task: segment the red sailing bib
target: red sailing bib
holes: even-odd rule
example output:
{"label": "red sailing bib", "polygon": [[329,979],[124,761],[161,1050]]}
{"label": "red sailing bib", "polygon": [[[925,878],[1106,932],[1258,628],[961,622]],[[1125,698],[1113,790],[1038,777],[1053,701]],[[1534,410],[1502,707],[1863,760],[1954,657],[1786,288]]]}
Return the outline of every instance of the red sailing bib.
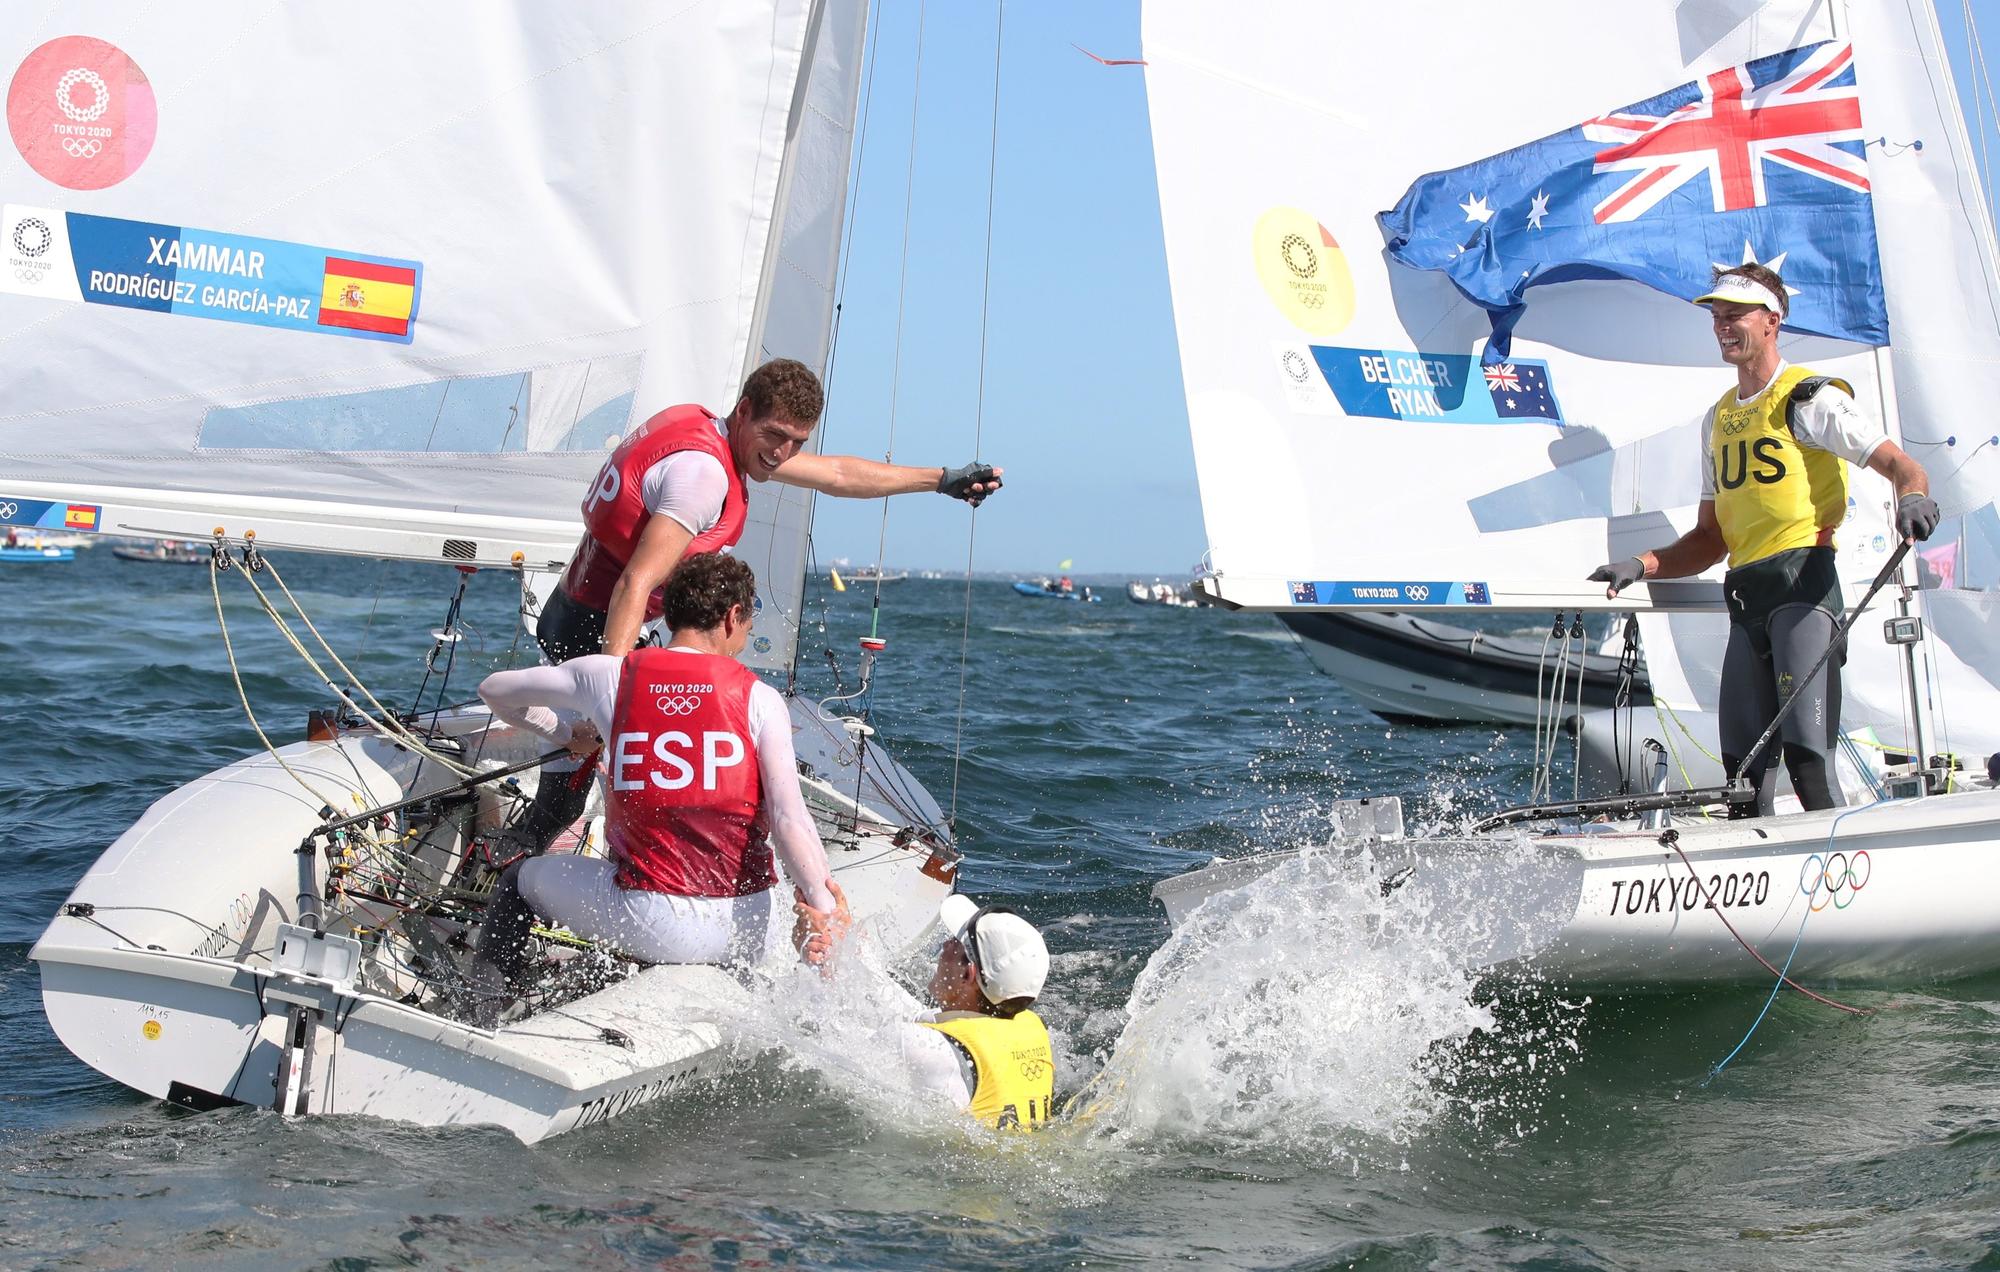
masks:
{"label": "red sailing bib", "polygon": [[621,887],[686,896],[721,897],[749,895],[772,887],[776,878],[762,808],[760,779],[749,717],[750,694],[758,678],[735,660],[717,655],[644,647],[625,656],[616,697],[607,759],[611,776],[606,835]]}
{"label": "red sailing bib", "polygon": [[[644,503],[643,478],[653,465],[675,452],[698,450],[716,457],[728,475],[728,486],[718,523],[694,538],[684,555],[715,551],[735,544],[741,538],[747,511],[747,485],[711,412],[698,405],[679,405],[660,411],[616,448],[600,470],[582,506],[586,532],[568,566],[560,586],[569,598],[595,610],[608,611],[612,592],[652,515]],[[647,599],[646,620],[658,618],[662,611],[662,590],[657,590]]]}

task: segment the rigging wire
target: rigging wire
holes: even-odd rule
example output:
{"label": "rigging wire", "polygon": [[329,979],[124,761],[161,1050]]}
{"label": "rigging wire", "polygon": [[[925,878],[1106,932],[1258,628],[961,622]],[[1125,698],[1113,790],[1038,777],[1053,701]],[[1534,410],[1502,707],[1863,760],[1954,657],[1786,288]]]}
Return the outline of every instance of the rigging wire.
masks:
{"label": "rigging wire", "polygon": [[[982,453],[983,423],[988,346],[994,198],[997,174],[998,127],[1000,120],[1001,57],[1004,37],[1004,0],[997,0],[991,133],[989,147],[989,172],[981,301],[980,348],[975,419],[974,459]],[[976,505],[969,516],[961,642],[958,701],[955,731],[951,808],[948,823],[955,826],[959,795],[972,592],[972,571],[976,541],[977,511]]]}
{"label": "rigging wire", "polygon": [[[902,353],[914,184],[914,169],[920,123],[924,41],[927,18],[927,3],[919,5],[911,122],[906,158],[905,197],[902,216],[896,323],[892,357],[891,394],[885,462],[893,461],[900,402]],[[875,567],[876,576],[871,612],[870,637],[878,637],[883,567],[890,500],[883,497]]]}
{"label": "rigging wire", "polygon": [[[376,701],[328,647],[329,655],[354,684],[384,714],[381,720],[364,711],[313,656],[247,570],[240,571],[264,611],[294,650],[335,696],[374,730],[388,740],[409,747],[421,756],[432,760],[460,776],[471,776],[475,771],[429,747]],[[323,645],[327,644],[308,620],[307,625]],[[267,559],[264,568],[271,568]]]}

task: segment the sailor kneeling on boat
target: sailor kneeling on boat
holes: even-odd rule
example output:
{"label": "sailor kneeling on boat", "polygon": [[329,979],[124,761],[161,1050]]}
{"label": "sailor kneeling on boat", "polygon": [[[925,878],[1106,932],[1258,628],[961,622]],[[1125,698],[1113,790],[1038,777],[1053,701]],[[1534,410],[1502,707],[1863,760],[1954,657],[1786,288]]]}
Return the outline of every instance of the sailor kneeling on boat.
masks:
{"label": "sailor kneeling on boat", "polygon": [[905,1029],[899,1041],[905,1066],[921,1088],[935,1092],[989,1126],[1033,1129],[1048,1120],[1052,1112],[1054,1069],[1049,1033],[1030,1005],[1039,997],[1049,971],[1049,955],[1041,934],[1021,916],[1001,906],[981,907],[963,895],[952,895],[941,904],[939,918],[948,934],[927,989],[939,1010]]}
{"label": "sailor kneeling on boat", "polygon": [[789,716],[781,696],[736,660],[748,636],[755,600],[752,570],[733,556],[707,554],[684,561],[668,583],[663,604],[672,635],[667,648],[641,648],[623,656],[591,655],[562,664],[495,673],[480,684],[480,695],[499,719],[578,750],[590,750],[603,737],[610,779],[605,818],[609,860],[553,853],[510,866],[488,910],[479,948],[480,961],[500,970],[516,993],[524,986],[526,940],[534,914],[646,963],[718,963],[761,959],[782,908],[774,900],[774,845],[796,887],[802,917],[794,939],[809,962],[821,962],[845,929],[847,915],[831,883],[824,849],[799,790]]}

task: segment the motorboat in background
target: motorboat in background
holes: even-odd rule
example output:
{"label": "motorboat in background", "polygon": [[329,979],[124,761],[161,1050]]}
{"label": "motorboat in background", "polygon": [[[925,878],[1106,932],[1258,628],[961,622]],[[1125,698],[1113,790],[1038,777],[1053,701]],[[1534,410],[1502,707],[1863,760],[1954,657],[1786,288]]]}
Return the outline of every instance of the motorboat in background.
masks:
{"label": "motorboat in background", "polygon": [[1199,604],[1189,592],[1177,588],[1172,584],[1157,579],[1150,584],[1137,580],[1129,581],[1126,587],[1127,599],[1136,604],[1161,606],[1172,608],[1196,608]]}
{"label": "motorboat in background", "polygon": [[161,540],[141,543],[115,543],[111,545],[112,554],[119,559],[143,563],[195,565],[206,565],[213,556],[212,548],[198,547],[177,540]]}
{"label": "motorboat in background", "polygon": [[1608,708],[1625,703],[1650,706],[1653,694],[1643,666],[1625,666],[1619,653],[1587,650],[1568,622],[1557,621],[1561,630],[1539,639],[1482,632],[1407,613],[1319,611],[1277,614],[1318,669],[1337,680],[1372,712],[1394,722],[1419,725],[1476,723],[1532,725],[1549,716],[1552,691],[1561,685],[1567,710]]}
{"label": "motorboat in background", "polygon": [[1012,587],[1017,594],[1030,598],[1080,602],[1097,602],[1101,600],[1089,586],[1076,587],[1069,579],[1053,580],[1043,578],[1030,581],[1014,581]]}

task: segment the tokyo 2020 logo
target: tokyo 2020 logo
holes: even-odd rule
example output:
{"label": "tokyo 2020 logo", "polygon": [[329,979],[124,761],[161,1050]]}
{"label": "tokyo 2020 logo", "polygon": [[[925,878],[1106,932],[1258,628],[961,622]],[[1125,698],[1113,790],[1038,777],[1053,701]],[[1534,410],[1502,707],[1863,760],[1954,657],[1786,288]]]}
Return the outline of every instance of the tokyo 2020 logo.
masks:
{"label": "tokyo 2020 logo", "polygon": [[69,35],[46,42],[29,54],[14,72],[7,94],[7,121],[13,143],[30,166],[47,180],[73,190],[96,190],[115,185],[133,174],[149,155],[157,130],[157,102],[147,77],[121,49],[93,36]]}

